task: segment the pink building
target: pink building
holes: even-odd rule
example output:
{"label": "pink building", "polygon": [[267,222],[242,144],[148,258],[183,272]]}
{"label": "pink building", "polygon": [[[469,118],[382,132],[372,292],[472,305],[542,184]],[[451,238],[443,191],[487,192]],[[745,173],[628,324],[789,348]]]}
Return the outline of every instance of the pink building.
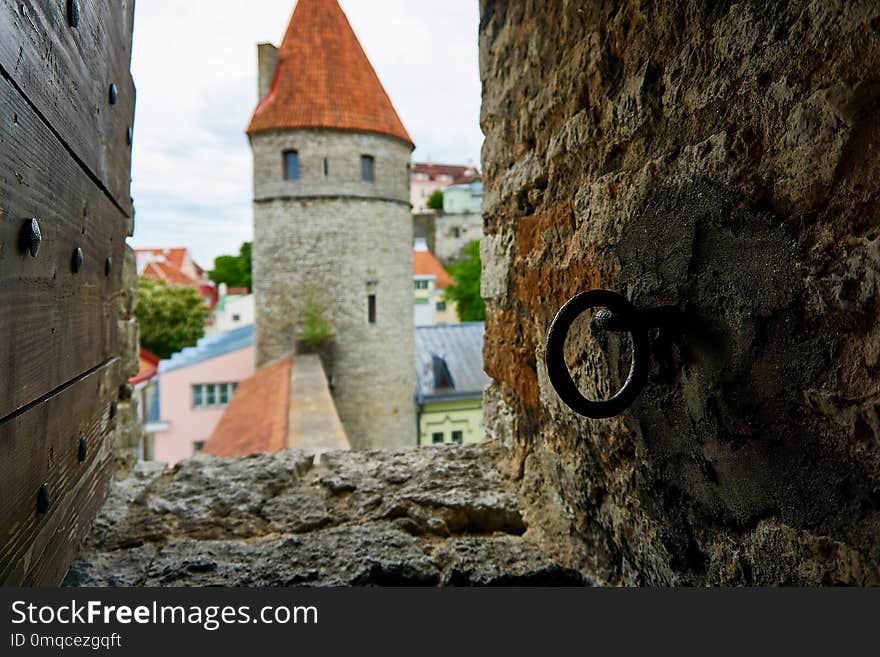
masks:
{"label": "pink building", "polygon": [[198,452],[211,435],[240,382],[255,372],[253,325],[204,337],[193,347],[188,348],[159,363],[158,425],[160,429],[154,435],[153,459],[171,465]]}
{"label": "pink building", "polygon": [[412,166],[411,173],[410,189],[412,209],[413,213],[431,213],[435,212],[427,207],[427,201],[432,191],[446,187],[453,184],[459,180],[468,176],[478,175],[479,171],[473,165],[453,165],[415,162]]}

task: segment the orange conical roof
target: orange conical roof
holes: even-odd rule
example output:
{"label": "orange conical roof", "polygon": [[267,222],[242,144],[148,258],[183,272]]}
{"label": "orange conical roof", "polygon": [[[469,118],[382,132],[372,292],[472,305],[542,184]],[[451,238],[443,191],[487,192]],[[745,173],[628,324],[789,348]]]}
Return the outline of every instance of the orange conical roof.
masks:
{"label": "orange conical roof", "polygon": [[257,106],[247,130],[248,134],[277,129],[318,127],[373,132],[392,136],[413,144],[361,46],[337,0],[299,0],[278,53],[278,63],[270,90]]}

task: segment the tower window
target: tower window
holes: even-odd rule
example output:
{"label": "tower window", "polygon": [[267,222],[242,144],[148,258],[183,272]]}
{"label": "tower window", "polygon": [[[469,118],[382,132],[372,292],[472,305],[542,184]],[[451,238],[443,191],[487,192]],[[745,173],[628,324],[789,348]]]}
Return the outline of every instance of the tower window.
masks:
{"label": "tower window", "polygon": [[284,178],[287,180],[296,180],[300,178],[300,171],[298,153],[297,151],[284,151]]}
{"label": "tower window", "polygon": [[325,157],[323,161],[323,169],[324,175],[326,178],[329,174],[329,167],[328,158]]}
{"label": "tower window", "polygon": [[376,323],[376,295],[371,293],[368,297],[368,321],[371,325]]}
{"label": "tower window", "polygon": [[463,431],[452,431],[452,442],[456,444],[463,444]]}
{"label": "tower window", "polygon": [[442,444],[444,441],[444,434],[441,432],[434,432],[436,433],[432,433],[432,443],[435,444]]}
{"label": "tower window", "polygon": [[374,175],[375,161],[373,156],[367,155],[361,155],[361,177],[363,181],[372,182],[374,181]]}

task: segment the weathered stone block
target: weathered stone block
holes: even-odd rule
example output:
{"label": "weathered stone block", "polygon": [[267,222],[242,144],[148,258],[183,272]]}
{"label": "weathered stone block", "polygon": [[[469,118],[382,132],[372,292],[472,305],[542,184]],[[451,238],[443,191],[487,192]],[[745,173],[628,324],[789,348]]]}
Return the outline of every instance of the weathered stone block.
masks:
{"label": "weathered stone block", "polygon": [[67,585],[229,586],[452,585],[547,584],[583,585],[582,575],[562,566],[527,538],[517,496],[498,463],[499,451],[489,443],[478,446],[430,448],[396,453],[387,451],[325,453],[318,462],[296,450],[232,459],[197,456],[170,470],[151,464],[139,464],[128,478],[113,482],[110,496],[81,554],[66,578]]}
{"label": "weathered stone block", "polygon": [[[596,581],[617,584],[875,584],[879,582],[880,380],[875,374],[880,342],[876,256],[880,243],[878,71],[880,64],[880,7],[871,3],[776,2],[643,4],[623,1],[611,11],[597,2],[483,2],[480,39],[486,231],[483,288],[487,306],[486,371],[497,380],[486,396],[487,431],[512,442],[529,531],[564,562]],[[547,329],[558,308],[573,294],[593,287],[618,290],[639,304],[680,303],[689,313],[683,338],[654,342],[651,374],[643,394],[623,417],[597,421],[578,417],[558,401],[543,367]],[[629,368],[628,338],[615,334],[593,334],[585,317],[569,333],[567,355],[580,388],[591,398],[608,398],[621,386]]]}

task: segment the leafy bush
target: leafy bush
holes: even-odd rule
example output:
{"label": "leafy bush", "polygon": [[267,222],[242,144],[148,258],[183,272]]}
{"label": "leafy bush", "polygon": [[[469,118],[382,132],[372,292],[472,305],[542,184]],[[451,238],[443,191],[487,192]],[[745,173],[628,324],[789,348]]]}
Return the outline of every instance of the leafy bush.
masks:
{"label": "leafy bush", "polygon": [[463,249],[461,258],[447,268],[450,274],[455,281],[455,285],[447,287],[444,295],[446,299],[456,301],[458,316],[461,321],[485,321],[485,304],[480,294],[481,263],[479,239],[470,243]]}
{"label": "leafy bush", "polygon": [[443,210],[443,206],[444,198],[442,190],[438,189],[432,191],[427,200],[426,205],[428,208],[436,210]]}
{"label": "leafy bush", "polygon": [[209,272],[209,278],[217,284],[225,283],[230,287],[245,287],[250,290],[252,286],[252,242],[244,242],[241,247],[238,255],[225,255],[217,257],[214,262],[214,269]]}
{"label": "leafy bush", "polygon": [[138,283],[138,303],[135,313],[139,323],[141,346],[151,351],[161,358],[167,358],[185,347],[194,345],[204,334],[205,323],[210,311],[197,291],[189,287],[173,286],[141,277]]}

